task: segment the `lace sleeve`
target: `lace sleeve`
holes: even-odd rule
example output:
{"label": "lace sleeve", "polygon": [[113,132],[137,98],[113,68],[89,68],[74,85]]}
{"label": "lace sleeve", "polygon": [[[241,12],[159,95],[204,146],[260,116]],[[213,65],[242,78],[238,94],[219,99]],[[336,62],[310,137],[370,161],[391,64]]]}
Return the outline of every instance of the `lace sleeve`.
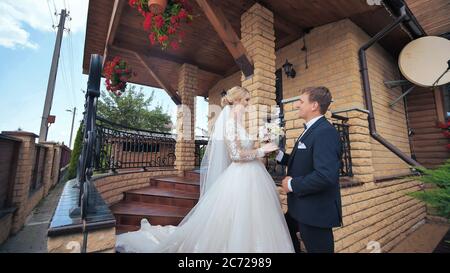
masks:
{"label": "lace sleeve", "polygon": [[241,144],[241,140],[238,126],[237,122],[231,119],[227,122],[226,129],[225,140],[231,160],[235,162],[244,161],[250,161],[255,159],[264,157],[265,154],[262,148],[254,149],[245,149]]}

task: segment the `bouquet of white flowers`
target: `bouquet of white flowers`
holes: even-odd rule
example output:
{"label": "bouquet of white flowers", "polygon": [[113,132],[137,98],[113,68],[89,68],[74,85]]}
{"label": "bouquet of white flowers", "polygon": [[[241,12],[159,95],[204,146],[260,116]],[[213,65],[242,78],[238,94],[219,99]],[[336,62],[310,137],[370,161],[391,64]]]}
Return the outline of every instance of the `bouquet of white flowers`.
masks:
{"label": "bouquet of white flowers", "polygon": [[284,128],[279,126],[277,123],[271,122],[270,122],[259,128],[259,136],[260,142],[264,143],[268,143],[272,142],[278,145],[280,140],[280,137],[284,136]]}
{"label": "bouquet of white flowers", "polygon": [[261,143],[268,143],[272,142],[278,145],[281,137],[285,135],[285,129],[278,124],[280,124],[280,120],[278,116],[277,112],[272,116],[275,118],[271,118],[270,122],[266,122],[264,125],[259,128],[258,137]]}

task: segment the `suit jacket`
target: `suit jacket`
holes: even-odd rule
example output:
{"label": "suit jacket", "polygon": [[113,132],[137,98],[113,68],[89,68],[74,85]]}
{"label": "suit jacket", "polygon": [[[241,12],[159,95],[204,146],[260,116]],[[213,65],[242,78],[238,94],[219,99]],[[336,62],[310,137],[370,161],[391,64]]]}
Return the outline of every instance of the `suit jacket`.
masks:
{"label": "suit jacket", "polygon": [[[293,177],[291,184],[293,192],[287,193],[288,209],[288,213],[300,223],[323,228],[337,227],[342,225],[342,210],[339,180],[339,172],[342,154],[340,137],[338,132],[333,125],[328,122],[324,116],[313,124],[296,142],[291,154],[285,154],[280,162],[288,167],[287,175]],[[304,149],[298,149],[299,142],[304,143]]]}

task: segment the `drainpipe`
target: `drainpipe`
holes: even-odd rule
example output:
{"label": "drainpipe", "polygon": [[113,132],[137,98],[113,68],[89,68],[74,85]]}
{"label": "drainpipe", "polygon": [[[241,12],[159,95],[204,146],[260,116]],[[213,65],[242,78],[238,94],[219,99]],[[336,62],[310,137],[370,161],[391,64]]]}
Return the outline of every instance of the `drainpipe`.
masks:
{"label": "drainpipe", "polygon": [[[376,129],[375,120],[372,101],[371,88],[370,86],[368,70],[366,54],[366,50],[402,23],[402,22],[407,21],[408,23],[413,22],[411,18],[406,9],[406,7],[404,4],[399,8],[400,15],[396,18],[394,22],[387,26],[370,39],[369,41],[360,48],[358,52],[359,58],[359,63],[362,80],[364,94],[366,107],[368,111],[368,118],[370,135],[381,144],[399,157],[408,164],[417,167],[422,167],[419,163],[404,153],[398,148],[389,142],[378,133]],[[396,1],[392,1],[392,2],[400,3]]]}

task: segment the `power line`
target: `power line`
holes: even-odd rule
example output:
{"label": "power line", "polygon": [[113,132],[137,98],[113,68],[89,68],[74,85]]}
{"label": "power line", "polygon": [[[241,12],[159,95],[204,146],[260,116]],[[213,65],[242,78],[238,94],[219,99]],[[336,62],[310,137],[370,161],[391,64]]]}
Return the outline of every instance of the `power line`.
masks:
{"label": "power line", "polygon": [[55,14],[57,14],[57,10],[56,5],[54,0],[52,0],[55,12]]}
{"label": "power line", "polygon": [[74,89],[74,84],[75,80],[74,75],[75,77],[74,66],[74,54],[73,47],[72,36],[70,31],[69,29],[68,38],[68,43],[67,43],[69,50],[69,59],[70,61],[69,68],[72,86],[71,91],[74,101],[75,105],[77,102]]}
{"label": "power line", "polygon": [[[69,68],[71,83],[71,91],[74,103],[77,104],[77,100],[76,98],[74,85],[75,81],[75,74],[74,67],[75,63],[73,43],[72,34],[72,30],[71,32],[72,26],[72,18],[70,15],[70,10],[68,11],[69,17],[68,28],[67,32],[68,32],[67,38],[68,42],[67,45],[68,51],[69,57],[68,55],[69,61]],[[64,4],[66,8],[67,6],[66,1],[64,1]]]}
{"label": "power line", "polygon": [[[67,79],[65,61],[65,51],[63,50],[61,50],[61,69],[63,81],[64,86],[66,90],[72,89],[71,88],[69,84],[69,81]],[[73,100],[72,96],[71,99],[72,103],[72,107],[74,107],[75,106]],[[67,99],[67,96],[66,97]]]}
{"label": "power line", "polygon": [[56,27],[55,26],[55,22],[53,16],[53,12],[52,14],[49,2],[51,0],[47,0],[47,5],[51,20],[52,20],[52,28]]}

